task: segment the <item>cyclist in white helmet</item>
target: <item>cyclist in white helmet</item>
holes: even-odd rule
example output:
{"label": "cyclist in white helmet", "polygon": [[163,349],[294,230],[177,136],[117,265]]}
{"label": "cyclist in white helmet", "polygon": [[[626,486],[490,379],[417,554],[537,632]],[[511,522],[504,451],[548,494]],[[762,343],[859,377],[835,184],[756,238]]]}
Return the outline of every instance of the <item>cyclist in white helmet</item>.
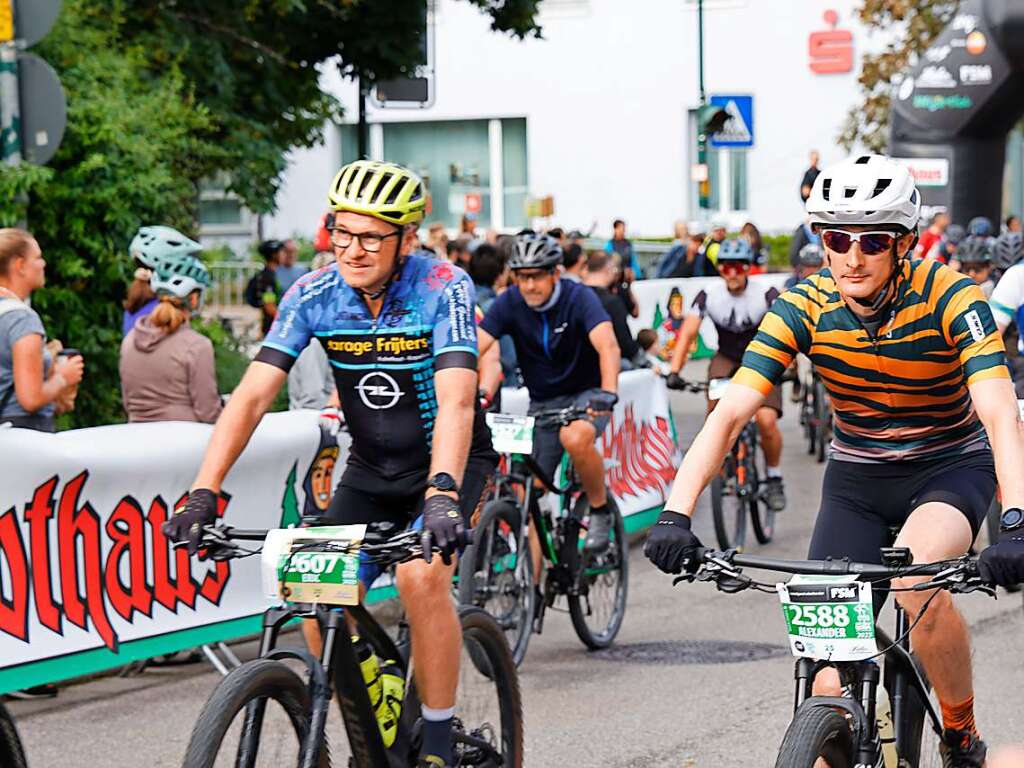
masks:
{"label": "cyclist in white helmet", "polygon": [[[901,529],[894,544],[911,549],[915,563],[942,560],[966,553],[982,524],[998,479],[1005,510],[1000,541],[981,553],[981,577],[1003,585],[1024,580],[1024,427],[1019,418],[1000,334],[980,288],[968,278],[935,261],[910,259],[919,220],[920,195],[906,167],[882,155],[853,157],[819,174],[806,205],[812,227],[821,235],[826,267],[781,295],[762,322],[726,394],[708,418],[679,469],[672,492],[645,548],[649,558],[668,573],[692,567],[699,541],[690,529],[690,519],[702,488],[715,476],[736,435],[764,402],[798,352],[814,362],[831,397],[836,421],[831,459],[826,470],[820,511],[810,546],[810,559],[843,558],[878,564],[895,528]],[[901,592],[896,597],[914,619],[928,612],[912,632],[914,646],[942,706],[944,767],[981,768],[987,751],[974,722],[970,645],[966,625],[948,593]],[[839,695],[838,677],[818,675],[816,687]],[[892,586],[905,589],[923,579],[906,576]],[[876,591],[876,612],[886,593]]]}

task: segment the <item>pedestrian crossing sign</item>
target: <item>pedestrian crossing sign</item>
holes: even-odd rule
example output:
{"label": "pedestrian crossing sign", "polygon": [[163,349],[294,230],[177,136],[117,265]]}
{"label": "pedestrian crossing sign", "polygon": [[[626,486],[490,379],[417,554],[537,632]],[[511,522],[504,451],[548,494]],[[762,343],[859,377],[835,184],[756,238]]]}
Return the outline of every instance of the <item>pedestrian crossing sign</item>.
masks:
{"label": "pedestrian crossing sign", "polygon": [[712,147],[721,148],[748,148],[754,145],[753,96],[733,95],[717,95],[710,97],[710,105],[724,108],[728,115],[728,119],[720,132],[715,133],[710,135],[710,143]]}

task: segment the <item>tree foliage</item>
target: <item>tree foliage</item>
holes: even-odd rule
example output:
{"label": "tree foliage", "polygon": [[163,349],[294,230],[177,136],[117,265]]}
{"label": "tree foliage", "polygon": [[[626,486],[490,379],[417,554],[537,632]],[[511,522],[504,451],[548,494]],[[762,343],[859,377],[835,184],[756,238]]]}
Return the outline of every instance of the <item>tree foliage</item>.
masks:
{"label": "tree foliage", "polygon": [[[125,253],[129,241],[140,224],[161,221],[190,231],[196,190],[193,182],[195,161],[213,148],[208,139],[210,120],[206,109],[195,103],[180,72],[171,67],[159,79],[151,76],[141,52],[123,47],[117,20],[85,0],[66,0],[60,21],[38,50],[59,72],[68,100],[68,126],[61,147],[47,169],[25,166],[0,172],[0,218],[8,225],[25,217],[47,260],[47,287],[33,294],[33,305],[41,315],[49,336],[83,351],[87,370],[69,426],[83,426],[123,420],[117,367],[121,333],[121,303],[131,268]],[[27,208],[17,203],[10,192],[27,192]]]}
{"label": "tree foliage", "polygon": [[916,58],[927,48],[949,22],[959,7],[959,0],[863,0],[858,16],[865,26],[889,37],[890,41],[877,53],[865,55],[859,79],[862,100],[849,111],[839,139],[840,144],[849,149],[859,143],[875,151],[883,151],[887,146],[892,86],[904,72],[916,62]]}
{"label": "tree foliage", "polygon": [[[219,152],[207,158],[206,175],[218,170],[227,171],[230,187],[252,211],[264,213],[272,210],[288,149],[312,146],[321,141],[324,123],[341,118],[341,108],[336,100],[318,89],[321,69],[336,65],[343,75],[381,80],[412,72],[420,54],[425,0],[217,0],[116,0],[125,21],[125,35],[144,50],[154,73],[161,73],[169,66],[177,67],[189,82],[197,101],[207,107],[214,121]],[[521,37],[540,33],[534,19],[540,0],[468,0],[490,15],[493,29]]]}

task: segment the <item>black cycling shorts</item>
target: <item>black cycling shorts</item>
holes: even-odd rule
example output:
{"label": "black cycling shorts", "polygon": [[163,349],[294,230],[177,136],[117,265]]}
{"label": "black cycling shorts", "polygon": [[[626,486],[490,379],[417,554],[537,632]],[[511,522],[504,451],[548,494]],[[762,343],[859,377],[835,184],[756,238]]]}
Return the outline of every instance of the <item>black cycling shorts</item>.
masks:
{"label": "black cycling shorts", "polygon": [[[549,477],[553,476],[562,458],[564,450],[560,440],[561,427],[557,425],[537,426],[534,431],[534,445],[533,456],[538,465]],[[586,390],[577,394],[560,396],[545,400],[531,401],[528,410],[529,414],[545,411],[573,407],[588,407],[593,396],[603,390],[595,388]],[[590,422],[594,426],[596,434],[595,439],[600,438],[605,430],[611,418],[611,413],[603,413],[596,416],[587,414],[579,419]]]}
{"label": "black cycling shorts", "polygon": [[[422,525],[423,491],[412,494],[395,495],[371,491],[347,485],[344,476],[333,497],[326,515],[331,525],[371,524],[377,534],[387,538],[409,528],[420,529]],[[467,462],[459,497],[464,524],[469,529],[473,515],[489,487],[496,465],[492,459],[471,456]],[[365,561],[360,565],[359,579],[368,588],[384,570],[380,566]]]}
{"label": "black cycling shorts", "polygon": [[[976,537],[984,521],[996,488],[996,478],[992,455],[986,449],[951,458],[876,464],[858,463],[831,459],[826,468],[819,512],[812,537],[808,558],[816,559],[848,557],[851,561],[881,564],[880,548],[892,546],[897,531],[916,508],[927,502],[945,502],[963,513]],[[887,598],[889,583],[885,582],[876,589],[874,605],[876,616]]]}

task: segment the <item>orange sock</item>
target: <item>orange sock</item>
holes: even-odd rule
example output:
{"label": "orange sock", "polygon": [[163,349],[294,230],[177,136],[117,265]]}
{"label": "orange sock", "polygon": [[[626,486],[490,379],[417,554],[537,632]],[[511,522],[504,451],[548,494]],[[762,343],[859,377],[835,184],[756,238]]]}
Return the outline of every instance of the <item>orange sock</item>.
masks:
{"label": "orange sock", "polygon": [[953,705],[948,705],[944,702],[940,702],[942,715],[943,725],[945,729],[964,731],[977,735],[977,731],[973,707],[974,697],[972,696],[964,701]]}

